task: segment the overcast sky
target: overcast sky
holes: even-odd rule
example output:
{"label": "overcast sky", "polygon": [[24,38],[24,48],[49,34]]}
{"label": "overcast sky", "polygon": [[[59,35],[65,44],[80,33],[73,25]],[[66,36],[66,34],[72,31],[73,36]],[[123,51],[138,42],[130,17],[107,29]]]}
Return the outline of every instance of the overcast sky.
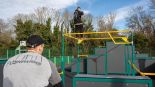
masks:
{"label": "overcast sky", "polygon": [[76,9],[77,6],[80,6],[82,10],[86,13],[89,13],[93,15],[94,17],[107,15],[110,12],[116,12],[117,16],[116,17],[116,21],[115,26],[119,28],[125,28],[125,18],[128,16],[129,12],[130,9],[137,6],[144,6],[145,9],[147,9],[149,5],[148,0],[0,0],[0,18],[5,19],[11,18],[17,14],[19,13],[28,14],[34,12],[34,8],[35,9],[39,7],[45,7],[59,9],[67,9],[72,12]]}

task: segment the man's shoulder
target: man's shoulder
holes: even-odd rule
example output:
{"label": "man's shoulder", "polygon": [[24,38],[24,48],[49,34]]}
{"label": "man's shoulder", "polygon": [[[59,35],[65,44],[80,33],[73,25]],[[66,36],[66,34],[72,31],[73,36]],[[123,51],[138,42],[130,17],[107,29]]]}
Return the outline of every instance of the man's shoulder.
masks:
{"label": "man's shoulder", "polygon": [[29,53],[25,53],[25,55],[37,56],[35,57],[40,58],[44,60],[49,60],[47,58],[42,55],[41,54],[28,52]]}
{"label": "man's shoulder", "polygon": [[31,56],[29,57],[33,56],[32,57],[37,59],[39,58],[40,59],[41,58],[43,60],[48,60],[48,59],[40,54],[36,53],[32,53],[29,52],[25,53],[21,53],[14,56],[8,59],[9,60],[19,59],[24,57],[27,56]]}
{"label": "man's shoulder", "polygon": [[23,54],[18,54],[14,56],[9,58],[8,60],[12,60],[15,59],[21,55]]}
{"label": "man's shoulder", "polygon": [[48,61],[48,59],[42,55],[41,56],[44,60]]}

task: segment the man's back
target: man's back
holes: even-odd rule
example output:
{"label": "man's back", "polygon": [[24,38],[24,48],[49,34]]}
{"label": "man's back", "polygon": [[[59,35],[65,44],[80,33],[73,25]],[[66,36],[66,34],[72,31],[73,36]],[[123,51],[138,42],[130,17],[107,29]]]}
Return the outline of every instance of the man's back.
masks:
{"label": "man's back", "polygon": [[81,11],[75,10],[74,15],[74,24],[81,23],[82,23],[81,16],[85,14]]}
{"label": "man's back", "polygon": [[3,76],[4,76],[3,79],[3,87],[44,87],[48,85],[49,84],[48,79],[50,78],[51,74],[51,70],[50,65],[47,59],[39,54],[38,53],[28,52],[29,53],[25,53],[17,55],[9,59],[6,63],[4,67]]}

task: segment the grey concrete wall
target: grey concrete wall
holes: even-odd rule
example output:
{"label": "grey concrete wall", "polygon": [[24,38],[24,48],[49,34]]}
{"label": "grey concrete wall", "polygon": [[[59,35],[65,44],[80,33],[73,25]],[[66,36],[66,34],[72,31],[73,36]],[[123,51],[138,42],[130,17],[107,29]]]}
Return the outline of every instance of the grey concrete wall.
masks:
{"label": "grey concrete wall", "polygon": [[[121,74],[128,72],[129,72],[127,68],[128,68],[129,64],[128,66],[128,60],[131,60],[132,58],[132,46],[130,45],[117,45],[112,42],[107,42],[107,53],[108,51],[107,58],[107,62],[108,66],[107,64],[108,73],[123,73]],[[96,63],[92,60],[88,60],[88,73],[91,74],[102,74],[104,73],[105,59],[104,61],[105,57],[106,56],[102,56],[102,58],[98,58],[97,61],[97,63]],[[97,55],[103,55],[106,51],[106,49],[104,48],[96,48],[95,51],[95,55],[94,55],[95,57],[91,56],[90,59],[91,57],[93,58],[97,57]]]}
{"label": "grey concrete wall", "polygon": [[96,68],[96,64],[97,66],[96,62],[91,59],[88,59],[87,62],[87,73],[90,74],[96,74],[97,73]]}
{"label": "grey concrete wall", "polygon": [[90,74],[104,74],[104,69],[105,65],[104,61],[105,63],[105,55],[104,55],[106,51],[105,48],[95,48],[95,55],[92,55],[88,57],[87,64],[87,73]]}
{"label": "grey concrete wall", "polygon": [[[105,67],[104,60],[105,62],[104,57],[105,56],[94,56],[90,57],[87,61],[87,73],[90,74],[104,74],[104,65]],[[96,61],[92,60],[95,59],[96,59]]]}
{"label": "grey concrete wall", "polygon": [[136,54],[136,65],[141,71],[146,72],[153,72],[151,73],[155,72],[154,68],[152,67],[155,67],[154,64],[155,66],[155,59],[150,59],[152,58],[147,55],[149,54]]}
{"label": "grey concrete wall", "polygon": [[125,68],[126,68],[125,64],[124,53],[125,52],[124,49],[124,45],[117,45],[111,42],[107,42],[106,45],[107,43],[107,50],[109,51],[108,54],[107,58],[108,68],[108,73],[125,73]]}
{"label": "grey concrete wall", "polygon": [[151,60],[145,60],[145,68],[146,68],[154,64],[155,64],[155,59]]}
{"label": "grey concrete wall", "polygon": [[103,55],[105,52],[105,48],[95,48],[95,55]]}
{"label": "grey concrete wall", "polygon": [[97,60],[97,74],[104,74],[105,70],[104,72],[105,66],[105,57],[104,56],[100,56]]}
{"label": "grey concrete wall", "polygon": [[155,65],[155,60],[152,60],[148,59],[150,60],[142,59],[137,59],[136,62],[137,69],[138,68],[143,72],[147,72],[154,73],[155,71],[155,67],[154,69]]}
{"label": "grey concrete wall", "polygon": [[[71,72],[77,72],[77,65],[78,67],[77,59],[75,59],[75,63],[71,66]],[[83,60],[81,58],[80,62],[79,66],[80,64],[80,73],[83,73],[84,69],[83,68]]]}

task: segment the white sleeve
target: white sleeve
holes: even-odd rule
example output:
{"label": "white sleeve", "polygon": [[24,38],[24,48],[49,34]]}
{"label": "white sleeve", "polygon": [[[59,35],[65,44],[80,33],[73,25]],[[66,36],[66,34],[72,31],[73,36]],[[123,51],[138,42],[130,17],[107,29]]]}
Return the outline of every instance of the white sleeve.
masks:
{"label": "white sleeve", "polygon": [[56,66],[53,62],[49,61],[51,67],[52,73],[50,78],[49,81],[52,85],[54,85],[60,82],[61,82],[62,79],[61,78],[59,74]]}

